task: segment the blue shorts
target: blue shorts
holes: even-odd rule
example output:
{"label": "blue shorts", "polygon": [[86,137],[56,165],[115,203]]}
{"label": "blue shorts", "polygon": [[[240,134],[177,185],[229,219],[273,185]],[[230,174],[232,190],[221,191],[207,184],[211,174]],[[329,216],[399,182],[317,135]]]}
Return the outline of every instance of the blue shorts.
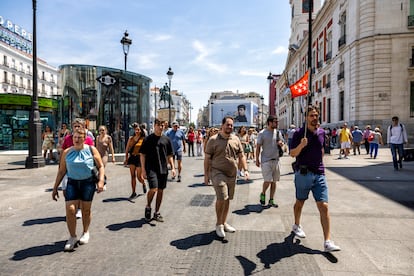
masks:
{"label": "blue shorts", "polygon": [[165,189],[167,184],[167,182],[168,174],[160,174],[152,170],[146,171],[147,173],[147,179],[149,184],[149,188],[151,189],[156,188],[161,189]]}
{"label": "blue shorts", "polygon": [[87,179],[83,180],[77,180],[69,178],[68,179],[66,190],[65,201],[79,200],[84,201],[92,201],[96,189],[96,185],[91,177]]}
{"label": "blue shorts", "polygon": [[173,159],[176,160],[182,160],[182,153],[184,152],[181,151],[179,152],[175,152],[173,155]]}
{"label": "blue shorts", "polygon": [[328,188],[326,180],[326,176],[309,172],[305,175],[301,174],[299,171],[295,173],[295,179],[294,179],[296,191],[296,199],[301,200],[307,200],[311,190],[314,198],[318,202],[328,202]]}

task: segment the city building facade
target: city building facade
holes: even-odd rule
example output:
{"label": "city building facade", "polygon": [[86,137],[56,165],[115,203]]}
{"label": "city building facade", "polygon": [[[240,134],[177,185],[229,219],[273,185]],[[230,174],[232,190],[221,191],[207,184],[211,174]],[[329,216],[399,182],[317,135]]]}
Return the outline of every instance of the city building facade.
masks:
{"label": "city building facade", "polygon": [[255,92],[241,93],[235,93],[231,91],[224,91],[220,92],[213,92],[208,101],[208,105],[204,108],[199,110],[197,126],[200,127],[220,127],[222,119],[226,116],[232,116],[235,120],[234,125],[236,128],[241,126],[252,127],[258,129],[262,128],[263,123],[266,119],[268,115],[268,106],[264,104],[264,100],[263,96]]}
{"label": "city building facade", "polygon": [[[32,39],[32,35],[19,26],[10,21],[0,16],[0,78],[1,82],[0,97],[0,150],[24,150],[28,149],[29,130],[29,114],[32,106],[33,84],[33,72]],[[58,105],[57,99],[59,94],[58,87],[58,78],[59,74],[58,69],[46,63],[44,60],[38,59],[37,63],[38,97],[40,116],[43,125],[43,129],[47,125],[54,129],[57,127],[56,120]]]}
{"label": "city building facade", "polygon": [[309,103],[319,106],[321,110],[321,125],[329,127],[338,127],[345,121],[350,125],[364,126],[368,124],[385,128],[391,124],[391,116],[398,116],[409,128],[414,129],[414,2],[409,0],[394,1],[380,0],[349,1],[345,0],[336,1],[325,0],[322,7],[315,1],[312,25],[312,38],[311,63],[308,67],[308,14],[304,9],[302,0],[290,0],[292,11],[291,34],[289,45],[289,52],[285,68],[275,85],[279,107],[280,127],[285,129],[291,124],[302,125],[304,117],[303,111],[306,104],[305,97],[292,98],[288,87],[302,77],[310,66],[312,83]]}

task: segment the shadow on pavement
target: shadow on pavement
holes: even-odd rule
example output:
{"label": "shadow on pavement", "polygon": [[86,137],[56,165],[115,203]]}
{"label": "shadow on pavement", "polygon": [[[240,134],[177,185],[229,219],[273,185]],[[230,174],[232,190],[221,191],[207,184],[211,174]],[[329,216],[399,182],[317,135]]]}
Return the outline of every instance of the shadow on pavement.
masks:
{"label": "shadow on pavement", "polygon": [[57,217],[41,218],[37,219],[27,220],[23,222],[22,226],[29,226],[41,224],[47,224],[59,222],[64,222],[66,221],[66,217],[64,216],[59,216],[61,217]]}
{"label": "shadow on pavement", "polygon": [[272,265],[280,261],[284,258],[292,257],[297,254],[321,254],[325,255],[323,251],[318,250],[314,250],[304,246],[299,243],[302,242],[298,239],[294,240],[295,235],[292,233],[285,238],[283,242],[279,243],[273,243],[269,245],[263,250],[258,253],[257,256],[261,261],[264,265],[264,269],[269,269]]}
{"label": "shadow on pavement", "polygon": [[244,274],[245,275],[252,275],[254,270],[256,269],[257,265],[253,262],[249,260],[249,259],[242,256],[235,256],[238,261],[239,261],[242,268],[243,268]]}
{"label": "shadow on pavement", "polygon": [[13,258],[12,256],[11,260],[18,261],[24,260],[24,259],[32,257],[38,257],[55,254],[55,253],[62,252],[64,247],[66,243],[66,241],[61,241],[57,242],[53,243],[55,244],[50,244],[32,247],[26,249],[20,250],[15,252]]}
{"label": "shadow on pavement", "polygon": [[143,228],[141,227],[145,224],[150,224],[151,226],[155,226],[155,224],[147,223],[143,217],[142,219],[124,222],[123,223],[113,224],[107,226],[105,227],[111,231],[117,231],[121,230],[125,228]]}
{"label": "shadow on pavement", "polygon": [[187,186],[190,188],[194,188],[203,187],[210,187],[213,185],[206,185],[203,183],[195,183]]}
{"label": "shadow on pavement", "polygon": [[264,208],[259,204],[248,204],[250,205],[245,205],[243,209],[233,211],[233,213],[237,214],[238,215],[249,215],[251,213],[260,213],[266,208]]}
{"label": "shadow on pavement", "polygon": [[409,208],[414,210],[414,199],[412,196],[414,193],[414,172],[413,168],[405,163],[403,163],[403,169],[398,171],[394,171],[392,163],[383,163],[374,165],[362,167],[327,167],[327,169],[352,181],[372,191]]}
{"label": "shadow on pavement", "polygon": [[[104,199],[101,201],[105,203],[109,202],[113,202],[128,201],[134,203],[135,203],[135,201],[128,199],[130,198],[122,197],[117,197],[113,198],[110,198]],[[139,194],[138,193],[137,198],[144,195],[145,194]]]}
{"label": "shadow on pavement", "polygon": [[211,231],[213,232],[204,233],[193,235],[189,237],[177,240],[171,242],[170,245],[174,246],[178,249],[185,250],[187,250],[194,247],[203,246],[211,244],[212,242],[216,240],[218,241],[222,241],[222,239],[218,238],[215,233],[215,231]]}

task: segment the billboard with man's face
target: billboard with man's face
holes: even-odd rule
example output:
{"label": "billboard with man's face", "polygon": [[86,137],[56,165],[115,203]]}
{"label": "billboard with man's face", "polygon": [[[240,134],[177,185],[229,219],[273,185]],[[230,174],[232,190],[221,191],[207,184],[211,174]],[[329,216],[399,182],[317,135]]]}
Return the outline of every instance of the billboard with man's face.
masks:
{"label": "billboard with man's face", "polygon": [[230,116],[234,118],[234,126],[237,127],[242,126],[257,127],[259,122],[259,116],[258,107],[256,103],[250,101],[242,100],[216,100],[210,104],[210,116],[209,120],[210,122],[210,126],[221,126],[222,119],[227,116]]}

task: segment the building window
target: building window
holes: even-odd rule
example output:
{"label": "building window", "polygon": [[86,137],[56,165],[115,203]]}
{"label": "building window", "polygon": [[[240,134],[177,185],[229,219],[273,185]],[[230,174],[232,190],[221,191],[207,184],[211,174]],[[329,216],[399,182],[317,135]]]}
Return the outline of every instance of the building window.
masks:
{"label": "building window", "polygon": [[340,38],[338,42],[338,48],[346,44],[346,13],[344,12],[340,17],[339,23],[340,27]]}
{"label": "building window", "polygon": [[4,76],[3,79],[4,77],[3,81],[4,83],[8,83],[8,74],[5,70],[4,72]]}
{"label": "building window", "polygon": [[339,73],[337,77],[337,79],[338,81],[344,79],[344,62],[341,62],[340,65],[339,69]]}
{"label": "building window", "polygon": [[325,58],[326,61],[331,60],[332,56],[332,33],[333,32],[329,31],[326,38],[326,42],[327,50]]}
{"label": "building window", "polygon": [[23,77],[20,77],[20,81],[19,86],[21,88],[23,88]]}
{"label": "building window", "polygon": [[414,47],[412,47],[411,50],[410,66],[410,67],[414,67]]}
{"label": "building window", "polygon": [[327,123],[330,123],[331,121],[331,100],[329,97],[327,100]]}
{"label": "building window", "polygon": [[43,70],[42,73],[41,80],[46,80],[45,76],[45,72]]}
{"label": "building window", "polygon": [[323,59],[323,54],[324,56],[323,49],[323,42],[322,38],[319,42],[318,49],[318,59],[317,68],[321,68],[322,67]]}
{"label": "building window", "polygon": [[7,60],[7,56],[4,55],[3,58],[3,65],[7,67],[9,66]]}
{"label": "building window", "polygon": [[339,94],[339,121],[343,121],[344,119],[344,91],[341,91]]}
{"label": "building window", "polygon": [[410,84],[410,117],[414,117],[414,82],[413,80]]}

